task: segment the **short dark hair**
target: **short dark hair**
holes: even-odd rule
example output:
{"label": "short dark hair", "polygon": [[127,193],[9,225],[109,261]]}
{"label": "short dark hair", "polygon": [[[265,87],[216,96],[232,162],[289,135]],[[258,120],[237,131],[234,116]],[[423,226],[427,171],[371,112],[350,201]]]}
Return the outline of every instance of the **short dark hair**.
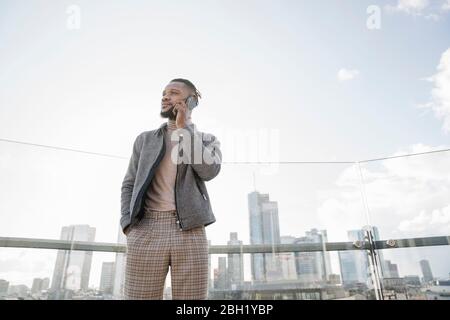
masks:
{"label": "short dark hair", "polygon": [[192,82],[186,79],[181,78],[177,78],[170,81],[171,82],[179,82],[183,83],[187,86],[194,92],[194,96],[198,103],[198,99],[201,98],[201,94]]}

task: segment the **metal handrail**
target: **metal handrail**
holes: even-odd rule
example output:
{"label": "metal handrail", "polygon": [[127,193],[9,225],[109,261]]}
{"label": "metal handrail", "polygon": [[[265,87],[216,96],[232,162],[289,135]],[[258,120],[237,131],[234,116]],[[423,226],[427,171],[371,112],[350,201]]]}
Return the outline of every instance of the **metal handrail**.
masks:
{"label": "metal handrail", "polygon": [[[370,244],[366,241],[360,241],[356,242],[338,242],[290,244],[270,244],[228,245],[213,245],[209,246],[209,254],[231,254],[254,253],[270,253],[293,252],[316,252],[327,251],[366,250],[370,250]],[[76,250],[121,253],[126,253],[126,245],[117,243],[91,242],[28,238],[8,237],[0,237],[0,247],[28,248],[39,249]],[[450,245],[450,236],[434,236],[432,237],[380,240],[374,242],[376,249],[390,249],[416,247],[439,246]]]}

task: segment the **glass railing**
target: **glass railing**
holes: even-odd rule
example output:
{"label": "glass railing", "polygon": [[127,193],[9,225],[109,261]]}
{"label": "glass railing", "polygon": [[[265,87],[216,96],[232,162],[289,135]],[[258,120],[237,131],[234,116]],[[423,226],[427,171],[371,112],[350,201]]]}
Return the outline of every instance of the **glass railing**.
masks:
{"label": "glass railing", "polygon": [[[450,260],[450,151],[395,158],[356,162],[299,162],[271,164],[241,164],[224,162],[218,177],[206,183],[217,222],[206,227],[210,254],[208,299],[300,299],[304,300],[363,299],[448,299]],[[34,149],[24,146],[13,146],[2,160],[0,169],[2,178],[0,182],[9,193],[2,195],[0,225],[0,299],[122,299],[126,253],[126,239],[118,226],[120,207],[120,187],[129,160],[65,152]],[[164,299],[171,299],[170,270],[166,282]]]}
{"label": "glass railing", "polygon": [[[375,246],[374,251],[379,267],[379,284],[385,299],[450,299],[449,291],[450,287],[450,246],[433,245],[434,242],[448,243],[450,232],[450,152],[427,152],[422,154],[361,162],[359,166],[363,183],[363,190],[369,224],[377,227],[374,234],[381,239],[390,239],[390,246],[399,249],[393,250]],[[427,241],[415,240],[410,240],[407,247],[402,247],[397,239],[426,237]]]}
{"label": "glass railing", "polygon": [[[254,300],[263,299],[437,299],[443,299],[448,296],[445,291],[448,281],[435,279],[426,280],[417,275],[393,275],[392,261],[385,258],[388,254],[394,257],[410,254],[412,249],[418,257],[429,257],[430,251],[444,258],[448,256],[450,241],[448,236],[419,238],[378,240],[371,244],[367,241],[264,245],[210,245],[208,299]],[[123,299],[123,283],[126,259],[126,244],[0,237],[0,245],[5,261],[15,261],[15,264],[2,264],[3,273],[9,271],[15,278],[15,282],[32,282],[31,286],[3,284],[2,299]],[[377,286],[371,252],[373,248],[379,248],[376,253],[385,259],[391,267],[388,274],[386,270],[381,271],[381,287]],[[246,268],[254,269],[259,261],[255,257],[262,257],[267,279],[258,281],[245,276]],[[339,260],[340,273],[331,273],[326,270],[327,260]],[[164,299],[171,299],[171,275],[169,271],[166,281]],[[213,260],[217,261],[217,268],[213,268]],[[97,279],[96,286],[92,286],[93,279]]]}

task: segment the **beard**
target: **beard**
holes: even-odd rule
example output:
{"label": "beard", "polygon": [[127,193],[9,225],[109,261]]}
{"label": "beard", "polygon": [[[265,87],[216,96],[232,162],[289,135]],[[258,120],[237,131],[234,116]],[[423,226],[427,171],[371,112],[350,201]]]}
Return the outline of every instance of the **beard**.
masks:
{"label": "beard", "polygon": [[161,117],[163,118],[167,118],[171,120],[176,120],[176,114],[175,114],[172,112],[174,108],[173,105],[171,108],[165,111],[161,111],[160,114]]}

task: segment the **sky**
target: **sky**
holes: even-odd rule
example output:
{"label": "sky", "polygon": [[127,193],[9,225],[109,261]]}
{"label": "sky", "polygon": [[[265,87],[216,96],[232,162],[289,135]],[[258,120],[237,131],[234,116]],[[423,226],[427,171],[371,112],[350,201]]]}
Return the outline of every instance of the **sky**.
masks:
{"label": "sky", "polygon": [[[327,229],[330,241],[347,241],[347,231],[369,224],[378,226],[382,239],[450,235],[450,183],[449,152],[431,154],[356,164],[332,163],[282,163],[287,162],[350,162],[450,148],[450,4],[448,0],[322,1],[138,1],[20,1],[0,0],[0,140],[0,236],[58,239],[63,225],[88,224],[96,229],[96,242],[113,242],[117,241],[120,212],[120,189],[135,137],[142,132],[157,128],[164,120],[159,115],[161,92],[171,79],[180,77],[190,79],[202,93],[199,107],[193,111],[192,120],[201,131],[213,133],[221,142],[224,163],[220,175],[207,184],[217,222],[207,227],[207,235],[213,244],[226,244],[230,232],[237,232],[240,240],[249,244],[247,194],[256,189],[278,203],[281,235],[301,236],[312,228]],[[56,253],[46,250],[0,249],[0,278],[30,285],[34,277],[51,276]],[[383,255],[399,265],[400,275],[420,274],[419,260],[429,258],[436,277],[449,277],[450,251],[447,247],[390,251]],[[95,253],[90,284],[98,287],[102,261],[112,261],[113,255]],[[104,156],[9,142],[7,140],[72,149],[115,156]],[[281,161],[279,165],[238,164],[246,161]],[[331,267],[335,273],[339,272],[336,256]]]}

